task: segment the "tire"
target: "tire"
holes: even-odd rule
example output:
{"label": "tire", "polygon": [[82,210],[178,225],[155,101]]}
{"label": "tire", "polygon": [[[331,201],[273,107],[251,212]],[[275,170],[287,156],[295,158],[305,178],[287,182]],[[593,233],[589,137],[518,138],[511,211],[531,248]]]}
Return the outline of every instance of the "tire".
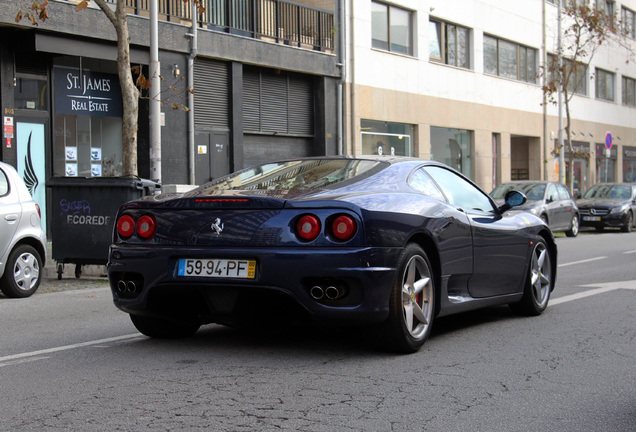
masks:
{"label": "tire", "polygon": [[36,292],[40,284],[42,276],[42,261],[39,252],[31,246],[23,244],[16,247],[9,255],[5,268],[4,274],[0,280],[0,288],[7,297],[16,298],[23,298],[28,297]]}
{"label": "tire", "polygon": [[383,347],[392,351],[404,353],[412,353],[418,351],[429,337],[433,323],[435,306],[434,295],[435,291],[433,271],[426,253],[417,244],[408,244],[398,261],[397,271],[390,296],[389,303],[389,316],[381,327],[381,340]]}
{"label": "tire", "polygon": [[571,222],[570,229],[565,232],[566,236],[569,237],[575,237],[578,235],[579,231],[579,219],[577,215],[574,215]]}
{"label": "tire", "polygon": [[541,314],[547,307],[550,295],[553,288],[554,279],[553,274],[553,264],[550,253],[544,240],[540,240],[535,243],[530,260],[529,270],[527,276],[522,299],[518,303],[510,304],[510,308],[515,312],[527,316],[536,316]]}
{"label": "tire", "polygon": [[200,325],[196,324],[182,323],[170,321],[158,318],[131,314],[130,317],[132,322],[139,332],[147,336],[154,338],[168,339],[181,338],[192,336],[199,329]]}
{"label": "tire", "polygon": [[625,225],[621,227],[621,231],[627,233],[631,232],[632,231],[633,221],[633,216],[631,212],[628,212],[626,224]]}

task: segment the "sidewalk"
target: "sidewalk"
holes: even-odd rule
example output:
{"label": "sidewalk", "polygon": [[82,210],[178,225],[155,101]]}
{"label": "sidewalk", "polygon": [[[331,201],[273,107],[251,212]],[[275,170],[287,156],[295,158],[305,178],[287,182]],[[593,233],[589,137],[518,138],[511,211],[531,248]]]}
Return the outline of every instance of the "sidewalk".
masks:
{"label": "sidewalk", "polygon": [[75,271],[76,265],[69,263],[65,264],[62,279],[58,280],[57,269],[57,263],[52,257],[51,242],[47,242],[47,262],[43,270],[42,280],[38,289],[35,294],[44,293],[91,288],[108,287],[109,285],[106,275],[106,267],[103,265],[84,265],[80,268],[82,273],[79,279],[75,277]]}

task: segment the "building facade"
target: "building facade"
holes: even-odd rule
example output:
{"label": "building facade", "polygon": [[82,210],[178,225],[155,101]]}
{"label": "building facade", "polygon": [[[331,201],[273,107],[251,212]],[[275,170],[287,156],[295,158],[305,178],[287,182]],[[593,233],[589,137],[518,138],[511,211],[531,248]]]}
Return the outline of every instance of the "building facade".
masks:
{"label": "building facade", "polygon": [[[558,110],[555,104],[543,104],[542,64],[557,54],[557,0],[391,0],[347,1],[347,91],[347,152],[354,154],[392,153],[431,159],[447,163],[467,175],[488,191],[501,182],[513,179],[559,179]],[[636,109],[634,89],[636,69],[630,50],[634,50],[634,17],[636,1],[576,0],[581,4],[604,9],[617,15],[627,34],[628,50],[610,44],[597,51],[583,73],[581,84],[570,101],[572,141],[575,154],[572,168],[566,153],[566,170],[573,169],[575,192],[583,193],[591,184],[602,181],[635,181],[636,131]],[[612,136],[611,150],[606,152],[606,136]],[[561,26],[565,29],[569,23],[564,19]],[[568,52],[564,50],[564,59],[568,62]]]}
{"label": "building facade", "polygon": [[[192,19],[193,7],[182,0],[158,0],[158,45],[162,91],[161,126],[161,184],[199,184],[249,165],[285,157],[326,155],[336,153],[336,90],[340,75],[334,52],[334,3],[320,0],[295,2],[272,0],[204,0],[205,12]],[[27,166],[35,171],[39,183],[32,193],[44,211],[51,200],[45,184],[52,178],[116,177],[122,175],[122,105],[117,69],[116,33],[105,14],[93,2],[87,10],[76,11],[77,0],[55,0],[48,2],[49,20],[34,27],[27,19],[16,24],[18,9],[30,7],[30,1],[0,0],[0,97],[4,126],[0,159],[13,165],[23,172]],[[149,0],[127,0],[132,69],[147,76],[150,62]],[[150,178],[150,146],[149,101],[147,97],[140,100],[138,142],[138,169],[140,178]],[[116,0],[106,0],[114,6]]]}
{"label": "building facade", "polygon": [[[249,165],[281,158],[338,154],[397,154],[441,161],[461,171],[488,191],[501,182],[516,179],[559,179],[557,106],[544,103],[542,66],[557,54],[557,9],[555,0],[389,0],[202,0],[206,12],[199,14],[181,0],[157,0],[160,72],[162,76],[161,157],[162,184],[198,184]],[[28,1],[0,0],[0,100],[4,125],[0,159],[22,170],[31,169],[40,181],[32,193],[46,214],[50,198],[45,184],[52,178],[115,177],[122,174],[122,112],[116,60],[116,35],[112,25],[95,5],[76,13],[76,0],[50,0],[48,21],[37,26],[14,20],[19,9],[29,7]],[[610,45],[601,48],[582,72],[570,104],[574,162],[564,168],[574,174],[574,189],[581,193],[598,181],[636,181],[636,68],[629,50]],[[127,0],[131,62],[137,71],[147,75],[150,63],[149,0]],[[629,45],[634,45],[636,0],[575,0],[618,15]],[[150,178],[150,142],[149,99],[140,100],[138,144],[139,177]],[[608,135],[613,143],[607,151]]]}

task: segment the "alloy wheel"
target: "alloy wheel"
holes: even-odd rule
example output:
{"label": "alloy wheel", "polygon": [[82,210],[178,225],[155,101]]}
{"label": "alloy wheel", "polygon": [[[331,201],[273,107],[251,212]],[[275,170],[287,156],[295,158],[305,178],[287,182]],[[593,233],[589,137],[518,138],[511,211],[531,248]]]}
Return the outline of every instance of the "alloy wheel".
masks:
{"label": "alloy wheel", "polygon": [[542,242],[538,242],[535,247],[533,253],[531,267],[530,281],[533,298],[538,306],[542,308],[546,305],[549,297],[551,285],[551,274],[552,272],[551,263],[546,245]]}
{"label": "alloy wheel", "polygon": [[406,328],[413,338],[418,338],[425,334],[432,320],[433,308],[433,285],[430,270],[424,258],[419,255],[413,255],[405,268],[403,277],[402,292],[403,315]]}

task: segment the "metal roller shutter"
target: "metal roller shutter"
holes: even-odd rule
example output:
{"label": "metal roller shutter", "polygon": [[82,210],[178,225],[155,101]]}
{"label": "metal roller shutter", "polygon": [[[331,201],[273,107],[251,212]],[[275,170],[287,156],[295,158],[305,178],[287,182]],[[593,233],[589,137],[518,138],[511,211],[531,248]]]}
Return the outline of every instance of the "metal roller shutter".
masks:
{"label": "metal roller shutter", "polygon": [[243,84],[243,119],[245,132],[312,137],[314,133],[314,115],[313,82],[310,77],[263,69],[246,67],[244,71]]}
{"label": "metal roller shutter", "polygon": [[214,128],[229,129],[230,125],[229,116],[230,105],[229,100],[229,75],[227,63],[223,62],[206,59],[196,59],[194,66],[194,88],[195,92],[194,101],[194,108],[195,126],[198,128]]}

